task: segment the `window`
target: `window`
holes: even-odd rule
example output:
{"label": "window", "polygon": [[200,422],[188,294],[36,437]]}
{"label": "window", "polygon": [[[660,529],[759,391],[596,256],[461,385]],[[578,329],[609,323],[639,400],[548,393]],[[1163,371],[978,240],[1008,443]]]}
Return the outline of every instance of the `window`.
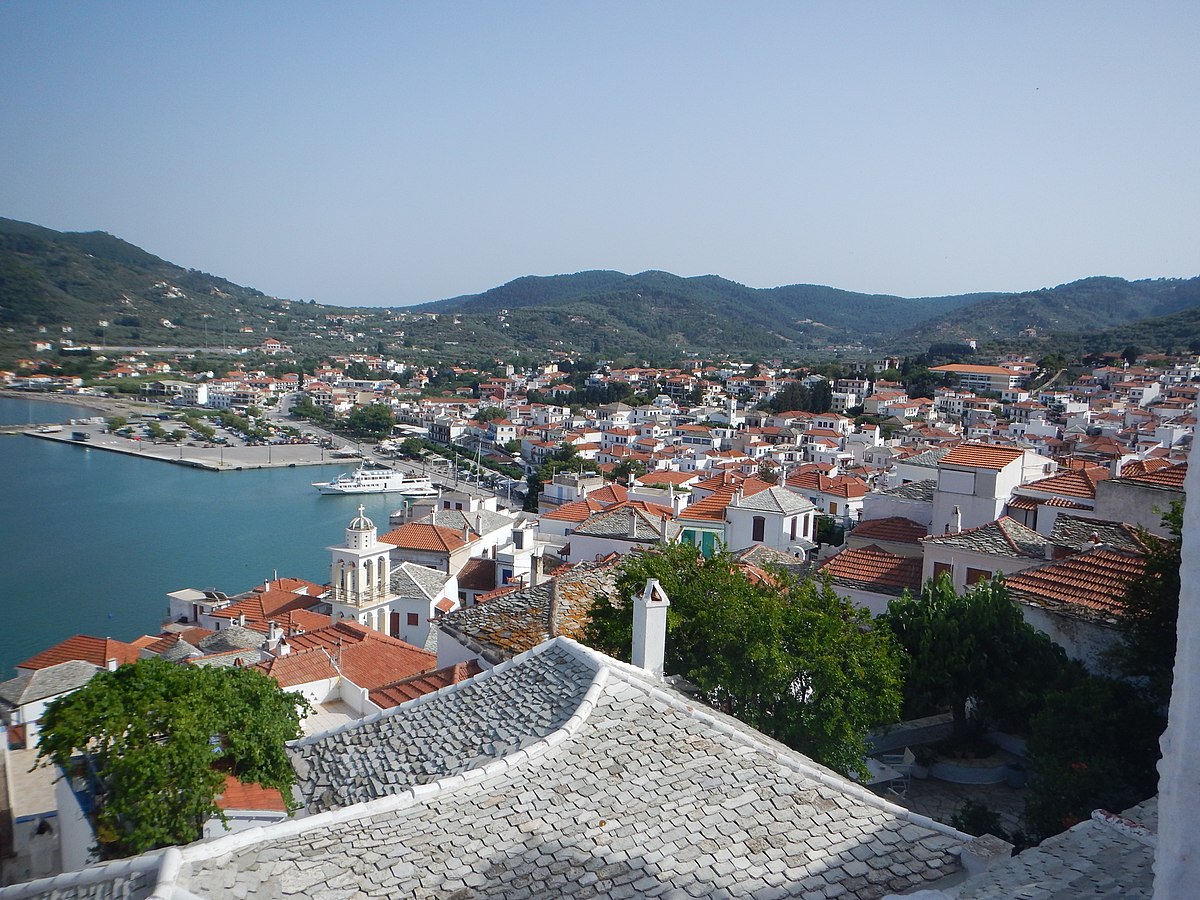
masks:
{"label": "window", "polygon": [[966,585],[972,585],[990,578],[992,573],[987,570],[967,567],[966,576]]}
{"label": "window", "polygon": [[803,518],[803,527],[802,536],[807,539],[810,535],[810,517],[806,515]]}
{"label": "window", "polygon": [[797,536],[797,531],[798,517],[793,516],[791,520],[790,527],[790,539],[795,540]]}
{"label": "window", "polygon": [[415,627],[419,625],[419,614],[411,612],[407,613],[406,620],[408,626]]}
{"label": "window", "polygon": [[829,515],[838,515],[838,503],[835,501],[830,501],[829,506]]}
{"label": "window", "polygon": [[764,540],[765,536],[765,517],[761,516],[754,516],[752,522],[752,540],[756,542],[760,542]]}
{"label": "window", "polygon": [[953,577],[953,567],[951,564],[942,562],[935,562],[933,568],[933,576],[936,580],[938,578],[943,574],[947,574]]}

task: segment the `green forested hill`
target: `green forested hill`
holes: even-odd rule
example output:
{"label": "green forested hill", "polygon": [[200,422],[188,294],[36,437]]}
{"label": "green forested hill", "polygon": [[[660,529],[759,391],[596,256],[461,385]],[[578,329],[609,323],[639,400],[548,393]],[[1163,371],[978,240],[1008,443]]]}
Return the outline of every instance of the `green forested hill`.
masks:
{"label": "green forested hill", "polygon": [[1127,281],[1111,277],[1092,277],[1051,288],[1022,293],[993,296],[908,329],[897,336],[898,340],[919,345],[974,337],[981,342],[1014,338],[1027,329],[1035,329],[1039,335],[1074,333],[1083,335],[1149,318],[1164,316],[1200,304],[1200,278]]}
{"label": "green forested hill", "polygon": [[[921,351],[932,343],[974,338],[984,343],[1010,341],[1031,327],[1041,339],[1082,345],[1086,335],[1200,306],[1200,278],[1128,282],[1118,278],[1091,278],[1053,288],[1017,294],[986,293],[916,299],[857,293],[819,285],[797,284],[765,289],[751,288],[714,275],[683,277],[656,270],[635,274],[598,270],[566,275],[523,277],[485,292],[402,309],[356,309],[286,302],[193,269],[184,269],[105,232],[65,233],[0,217],[0,363],[30,354],[34,341],[112,346],[254,346],[268,334],[284,339],[310,358],[333,349],[424,353],[421,362],[487,362],[505,354],[562,350],[659,362],[675,361],[685,353],[802,358],[814,351],[842,348],[863,351]],[[1184,332],[1190,327],[1181,319],[1161,327]],[[1162,347],[1148,335],[1122,339]]]}

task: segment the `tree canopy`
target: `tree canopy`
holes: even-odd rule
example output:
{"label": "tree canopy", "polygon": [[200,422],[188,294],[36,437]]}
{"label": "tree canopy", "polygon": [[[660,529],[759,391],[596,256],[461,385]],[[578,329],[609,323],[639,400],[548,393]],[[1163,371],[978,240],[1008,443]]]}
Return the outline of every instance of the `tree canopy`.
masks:
{"label": "tree canopy", "polygon": [[351,410],[347,417],[347,425],[354,432],[358,434],[380,437],[389,435],[396,421],[393,411],[387,406],[377,403],[372,403],[364,406],[358,406]]}
{"label": "tree canopy", "polygon": [[[618,596],[625,599],[641,591],[647,578],[656,578],[670,597],[665,671],[695,684],[708,703],[844,774],[862,770],[866,753],[865,735],[870,727],[897,719],[900,698],[899,655],[888,631],[874,627],[868,614],[835,595],[829,586],[777,573],[774,584],[752,583],[726,551],[705,560],[694,546],[676,543],[626,557],[617,581]],[[628,660],[632,633],[632,603],[596,599],[585,639],[591,646]]]}
{"label": "tree canopy", "polygon": [[964,740],[967,730],[967,703],[974,698],[985,709],[999,710],[1001,717],[1029,719],[1038,701],[1036,695],[1066,676],[1070,669],[1063,651],[1025,622],[1019,609],[1010,599],[1001,577],[981,582],[961,594],[956,593],[948,573],[926,582],[918,598],[907,593],[891,603],[883,617],[905,651],[904,682],[906,714],[924,715],[948,705],[953,713],[955,739]]}
{"label": "tree canopy", "polygon": [[242,780],[278,789],[288,799],[294,778],[283,744],[298,736],[300,721],[309,705],[300,694],[283,692],[270,678],[252,669],[174,665],[161,659],[149,659],[98,674],[81,689],[50,704],[43,715],[39,756],[75,774],[75,758],[82,754],[84,768],[93,770],[95,790],[94,825],[101,854],[107,858],[132,855],[160,847],[198,840],[205,822],[214,815],[223,817],[216,801],[226,770]]}

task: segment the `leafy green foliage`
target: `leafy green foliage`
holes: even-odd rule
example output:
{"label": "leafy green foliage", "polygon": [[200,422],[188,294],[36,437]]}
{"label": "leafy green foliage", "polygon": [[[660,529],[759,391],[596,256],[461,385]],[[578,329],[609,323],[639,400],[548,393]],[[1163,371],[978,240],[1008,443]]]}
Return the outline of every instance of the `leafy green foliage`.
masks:
{"label": "leafy green foliage", "polygon": [[250,669],[174,665],[159,659],[149,659],[96,675],[85,687],[50,704],[43,715],[39,757],[74,773],[76,755],[85,754],[98,782],[94,821],[101,852],[106,858],[118,857],[199,839],[205,821],[220,812],[215,802],[225,767],[243,781],[256,781],[289,797],[294,777],[283,743],[298,736],[300,719],[309,706],[300,694],[282,692],[270,678]]}
{"label": "leafy green foliage", "polygon": [[1126,609],[1118,624],[1122,639],[1109,655],[1119,672],[1142,686],[1146,697],[1157,706],[1165,706],[1169,700],[1173,679],[1180,591],[1181,541],[1184,503],[1176,500],[1163,516],[1163,524],[1170,532],[1171,538],[1161,538],[1144,531],[1139,535],[1147,548],[1147,565],[1145,573],[1131,583],[1126,594]]}
{"label": "leafy green foliage", "polygon": [[1088,677],[1067,690],[1052,692],[1046,699],[1044,709],[1034,717],[1028,747],[1033,770],[1025,813],[1025,822],[1035,840],[1055,834],[1086,818],[1094,808],[1103,808],[1119,812],[1154,795],[1157,788],[1158,741],[1166,722],[1160,713],[1143,699],[1131,685],[1108,679]]}
{"label": "leafy green foliage", "polygon": [[[626,557],[618,579],[618,596],[626,598],[641,592],[647,578],[657,578],[670,597],[665,669],[695,684],[710,704],[842,773],[862,770],[866,753],[864,735],[870,727],[897,718],[900,694],[898,653],[887,630],[875,628],[868,615],[834,594],[830,587],[779,575],[778,586],[751,583],[725,551],[705,560],[693,546],[676,543]],[[628,660],[632,631],[632,604],[599,598],[593,605],[585,641],[606,652]]]}
{"label": "leafy green foliage", "polygon": [[926,582],[918,598],[907,593],[890,604],[883,618],[905,651],[904,682],[905,713],[909,715],[925,715],[948,706],[953,714],[955,740],[967,739],[967,703],[974,698],[983,710],[993,709],[1009,721],[1029,715],[1037,693],[1056,683],[1045,679],[1066,679],[1071,669],[1062,650],[1024,621],[1020,611],[1010,600],[1001,577],[979,583],[960,595],[956,592],[948,574]]}
{"label": "leafy green foliage", "polygon": [[373,437],[382,437],[390,434],[395,423],[395,416],[390,407],[377,403],[373,403],[365,406],[358,406],[351,410],[347,417],[347,424],[351,431],[356,434]]}

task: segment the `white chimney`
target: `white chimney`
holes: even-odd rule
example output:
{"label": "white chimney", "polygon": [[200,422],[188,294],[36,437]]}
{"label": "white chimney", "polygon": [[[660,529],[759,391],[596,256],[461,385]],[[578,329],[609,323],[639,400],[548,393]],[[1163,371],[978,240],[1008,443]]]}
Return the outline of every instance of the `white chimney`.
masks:
{"label": "white chimney", "polygon": [[953,507],[950,529],[950,533],[956,534],[961,531],[961,513],[960,509],[957,505]]}
{"label": "white chimney", "polygon": [[106,661],[106,669],[111,672],[115,672],[118,668],[118,660],[115,658],[107,658]]}
{"label": "white chimney", "polygon": [[667,630],[667,612],[670,605],[669,597],[656,579],[648,579],[643,594],[633,599],[634,613],[633,628],[632,661],[634,665],[647,671],[658,679],[664,675],[665,645]]}
{"label": "white chimney", "polygon": [[530,579],[529,581],[530,587],[537,587],[541,580],[541,575],[542,553],[537,552],[530,555]]}

